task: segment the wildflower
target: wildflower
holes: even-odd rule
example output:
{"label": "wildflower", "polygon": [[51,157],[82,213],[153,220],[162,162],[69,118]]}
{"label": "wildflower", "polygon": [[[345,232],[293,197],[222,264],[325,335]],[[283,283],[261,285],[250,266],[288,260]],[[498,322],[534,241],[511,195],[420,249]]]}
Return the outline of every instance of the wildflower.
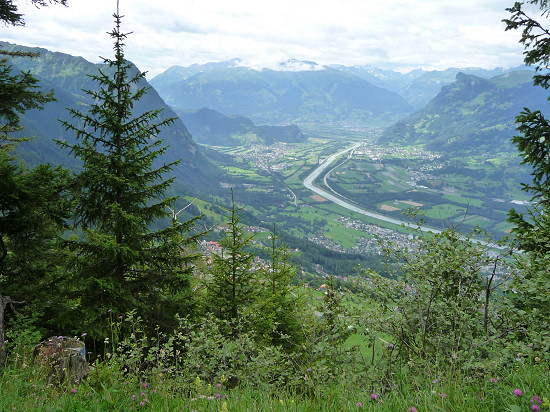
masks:
{"label": "wildflower", "polygon": [[222,399],[226,400],[227,398],[228,400],[228,397],[225,393],[223,396],[222,394]]}
{"label": "wildflower", "polygon": [[216,386],[218,389],[221,388],[222,384],[218,382],[216,385]]}
{"label": "wildflower", "polygon": [[142,391],[140,394],[142,397],[145,396],[145,392]]}
{"label": "wildflower", "polygon": [[492,383],[496,383],[497,381],[498,380],[494,378],[490,378],[490,382]]}
{"label": "wildflower", "polygon": [[445,393],[441,393],[440,396],[443,400],[445,398],[449,396]]}
{"label": "wildflower", "polygon": [[143,388],[147,388],[148,386],[148,384],[146,383],[144,383],[142,384]]}
{"label": "wildflower", "polygon": [[132,400],[134,400],[134,402],[137,398],[137,397],[134,393],[132,396]]}
{"label": "wildflower", "polygon": [[370,396],[372,400],[376,400],[377,399],[377,395],[373,393],[373,394],[370,395]]}
{"label": "wildflower", "polygon": [[76,394],[77,392],[78,391],[74,388],[72,389],[71,390],[71,394]]}
{"label": "wildflower", "polygon": [[513,392],[514,395],[520,397],[521,397],[523,393],[522,392],[520,389],[514,389]]}
{"label": "wildflower", "polygon": [[363,406],[361,402],[357,402],[356,404],[357,408],[362,408],[362,406]]}
{"label": "wildflower", "polygon": [[418,412],[416,407],[413,406],[409,408],[408,411],[409,412]]}
{"label": "wildflower", "polygon": [[536,395],[535,395],[531,398],[531,402],[533,403],[542,404],[542,402],[540,398]]}
{"label": "wildflower", "polygon": [[222,405],[222,407],[220,411],[221,412],[228,412],[227,402],[224,402]]}
{"label": "wildflower", "polygon": [[85,332],[81,334],[81,337],[83,337],[87,336],[87,332]]}
{"label": "wildflower", "polygon": [[540,411],[540,407],[536,404],[532,404],[531,406],[531,410],[534,411]]}
{"label": "wildflower", "polygon": [[221,397],[221,396],[218,392],[215,396],[216,399],[220,399]]}
{"label": "wildflower", "polygon": [[534,358],[535,362],[538,362],[536,363],[540,362],[541,358],[540,360],[540,356],[539,358],[538,356]]}
{"label": "wildflower", "polygon": [[434,384],[439,382],[440,380],[439,379],[435,379],[432,383],[434,383]]}
{"label": "wildflower", "polygon": [[307,372],[311,372],[313,370],[311,368],[307,368]]}

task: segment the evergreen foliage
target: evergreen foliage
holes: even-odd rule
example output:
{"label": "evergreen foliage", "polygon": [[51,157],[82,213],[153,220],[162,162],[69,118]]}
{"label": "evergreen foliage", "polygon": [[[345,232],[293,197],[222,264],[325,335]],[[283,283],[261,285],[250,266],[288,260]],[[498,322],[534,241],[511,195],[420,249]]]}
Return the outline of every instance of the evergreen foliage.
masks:
{"label": "evergreen foliage", "polygon": [[[517,239],[519,248],[526,253],[517,258],[518,274],[515,281],[513,299],[515,307],[520,310],[520,314],[527,317],[529,324],[536,325],[545,331],[546,340],[550,338],[550,272],[548,265],[550,258],[550,121],[540,110],[533,111],[526,107],[516,118],[518,134],[512,139],[519,151],[522,163],[532,166],[532,183],[523,184],[523,190],[531,194],[534,204],[527,210],[527,216],[512,209],[509,213],[509,221],[515,224],[513,232]],[[524,60],[527,65],[534,65],[537,73],[534,77],[534,84],[550,90],[550,30],[542,24],[547,18],[550,11],[550,4],[545,0],[531,0],[527,2],[517,2],[507,10],[512,16],[505,21],[507,30],[522,30],[520,42],[525,47]],[[528,14],[531,10],[527,4],[539,9],[540,13],[539,22]]]}
{"label": "evergreen foliage", "polygon": [[[35,318],[41,317],[39,325],[51,327],[59,299],[57,282],[62,254],[57,247],[58,240],[66,226],[70,204],[65,193],[69,178],[68,172],[59,167],[55,168],[48,165],[40,165],[31,170],[21,163],[16,163],[12,152],[17,142],[29,139],[13,137],[13,133],[22,130],[20,116],[29,110],[42,108],[45,104],[54,100],[53,93],[40,90],[36,79],[29,72],[14,72],[9,57],[36,57],[35,53],[12,53],[0,50],[0,109],[0,365],[6,360],[4,311],[8,305],[13,309],[13,302],[27,303],[27,310],[33,310]],[[17,13],[17,7],[9,0],[0,2],[0,22],[13,25],[23,24],[22,15]],[[44,6],[44,1],[33,1]]]}
{"label": "evergreen foliage", "polygon": [[[22,26],[26,24],[21,13],[18,13],[18,8],[13,0],[0,0],[0,24],[10,25],[17,26]],[[58,4],[67,5],[67,0],[31,0],[32,4],[38,7],[42,6],[46,6],[49,4]]]}
{"label": "evergreen foliage", "polygon": [[5,152],[9,149],[13,148],[13,143],[24,139],[15,139],[10,135],[22,129],[20,122],[20,115],[29,110],[36,109],[41,109],[43,105],[54,100],[53,91],[45,92],[39,89],[38,80],[28,72],[13,73],[13,67],[9,62],[9,56],[38,57],[36,53],[12,53],[0,50],[0,55],[7,56],[0,59],[0,150]]}
{"label": "evergreen foliage", "polygon": [[[132,115],[133,106],[147,91],[138,86],[145,73],[133,73],[130,64],[124,57],[124,41],[127,35],[120,31],[121,16],[114,14],[116,25],[110,34],[114,41],[115,59],[104,59],[107,68],[92,76],[99,89],[86,91],[94,101],[88,112],[70,109],[74,122],[62,122],[67,129],[76,133],[77,143],[57,142],[84,163],[82,170],[75,178],[73,196],[77,201],[74,213],[75,225],[82,233],[82,237],[66,242],[75,255],[70,264],[71,275],[67,283],[68,293],[82,326],[93,336],[99,338],[107,326],[98,322],[107,310],[123,313],[135,307],[148,321],[168,325],[175,308],[165,315],[163,307],[167,301],[175,305],[174,294],[188,296],[184,291],[189,287],[189,269],[186,255],[182,249],[184,244],[194,240],[183,236],[193,222],[179,223],[155,231],[150,228],[168,214],[168,208],[176,198],[165,198],[165,193],[174,179],[164,179],[167,174],[177,162],[166,163],[155,169],[152,162],[168,150],[157,137],[161,128],[171,125],[173,119],[157,120],[160,110],[148,111],[136,117]],[[181,314],[188,313],[188,301],[180,301],[176,310]],[[74,327],[75,316],[71,315]]]}
{"label": "evergreen foliage", "polygon": [[224,209],[229,213],[227,228],[219,242],[222,249],[221,254],[212,254],[212,278],[207,284],[207,311],[211,311],[218,319],[228,321],[231,325],[231,335],[236,337],[237,331],[236,326],[246,309],[250,308],[255,300],[258,288],[256,275],[252,269],[254,254],[248,249],[252,237],[246,234],[240,221],[241,217],[240,213],[242,209],[237,207],[232,196],[231,209]]}
{"label": "evergreen foliage", "polygon": [[300,344],[301,338],[297,312],[303,310],[303,305],[298,297],[296,288],[291,286],[296,276],[296,267],[292,264],[287,246],[284,242],[279,243],[279,237],[274,229],[270,236],[271,242],[269,263],[264,272],[259,293],[259,298],[253,315],[256,333],[260,341],[268,345],[278,346],[282,345],[288,349]]}

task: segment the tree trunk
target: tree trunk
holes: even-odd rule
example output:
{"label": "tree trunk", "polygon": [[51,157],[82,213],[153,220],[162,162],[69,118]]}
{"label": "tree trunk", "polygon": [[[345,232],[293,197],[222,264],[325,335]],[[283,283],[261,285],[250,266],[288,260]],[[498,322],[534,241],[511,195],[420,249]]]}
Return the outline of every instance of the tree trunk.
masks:
{"label": "tree trunk", "polygon": [[7,305],[11,302],[11,297],[1,296],[0,294],[0,367],[5,365],[6,358],[7,352],[6,354],[5,339],[5,309]]}

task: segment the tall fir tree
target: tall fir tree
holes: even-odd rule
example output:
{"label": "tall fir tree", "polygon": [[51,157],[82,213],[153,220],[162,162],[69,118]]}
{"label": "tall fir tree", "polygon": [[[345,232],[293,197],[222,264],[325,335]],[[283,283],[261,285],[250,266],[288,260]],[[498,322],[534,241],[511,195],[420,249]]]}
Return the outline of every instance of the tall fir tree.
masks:
{"label": "tall fir tree", "polygon": [[[45,328],[51,327],[60,302],[58,290],[59,268],[63,255],[57,246],[60,237],[66,227],[65,222],[69,215],[70,206],[66,191],[69,179],[69,173],[62,168],[43,164],[29,170],[13,153],[18,141],[29,139],[21,137],[14,137],[13,133],[23,131],[20,116],[29,110],[42,108],[45,103],[55,100],[52,92],[41,89],[36,78],[28,72],[20,72],[10,63],[10,57],[37,57],[36,53],[8,52],[0,49],[0,277],[0,366],[6,358],[5,335],[6,325],[4,316],[6,307],[13,307],[14,302],[26,303],[23,311],[39,320],[38,326]],[[0,24],[11,25],[24,25],[24,21],[15,4],[10,0],[0,2]],[[43,0],[33,0],[36,5],[47,5]]]}
{"label": "tall fir tree", "polygon": [[257,318],[253,321],[257,337],[266,344],[278,346],[282,345],[288,348],[299,345],[302,337],[299,323],[297,317],[297,310],[301,310],[302,303],[293,289],[291,283],[296,276],[296,267],[291,263],[288,247],[284,242],[280,242],[280,238],[276,233],[275,226],[270,236],[271,242],[269,263],[263,272],[259,297],[254,315]]}
{"label": "tall fir tree", "polygon": [[[71,262],[72,276],[67,284],[74,309],[70,315],[70,324],[77,322],[94,338],[101,338],[106,328],[105,322],[98,321],[110,310],[122,313],[135,309],[150,324],[171,325],[173,312],[184,314],[188,311],[188,301],[174,301],[175,294],[190,296],[183,292],[189,287],[191,266],[187,264],[190,257],[183,251],[183,246],[194,238],[185,236],[193,222],[176,223],[159,230],[151,229],[160,219],[169,217],[169,207],[176,199],[164,195],[174,179],[164,177],[177,162],[155,167],[152,162],[168,150],[157,137],[161,128],[169,126],[174,119],[157,120],[161,110],[152,110],[133,116],[133,105],[148,91],[142,84],[145,74],[134,69],[124,56],[124,42],[128,34],[121,32],[121,17],[116,10],[114,30],[109,34],[114,40],[114,59],[103,59],[106,66],[91,78],[97,82],[98,89],[85,91],[94,102],[86,113],[72,108],[73,122],[63,122],[66,129],[76,133],[77,143],[57,142],[83,163],[82,170],[76,177],[74,196],[77,202],[74,213],[75,225],[81,232],[81,238],[67,242],[76,255]],[[165,303],[170,305],[169,313],[164,313]]]}
{"label": "tall fir tree", "polygon": [[[550,120],[541,111],[525,108],[516,118],[518,134],[512,140],[517,146],[522,162],[532,167],[532,183],[523,184],[523,189],[532,195],[533,205],[527,209],[527,216],[512,209],[509,213],[509,221],[516,225],[512,232],[518,241],[518,246],[524,253],[516,258],[518,271],[514,279],[512,301],[521,315],[526,314],[531,317],[524,323],[538,324],[539,330],[544,331],[547,345],[550,340],[550,279],[549,263],[550,259]],[[535,66],[534,84],[542,87],[546,90],[550,89],[550,29],[545,26],[550,10],[550,3],[546,0],[530,0],[526,2],[515,2],[514,6],[506,10],[511,14],[509,19],[504,20],[507,30],[521,30],[520,43],[524,45],[525,64]],[[538,7],[539,13],[539,20],[532,17]],[[538,339],[543,335],[539,334]]]}
{"label": "tall fir tree", "polygon": [[206,301],[208,306],[207,311],[212,312],[218,319],[230,322],[230,336],[237,336],[237,325],[246,310],[250,308],[257,296],[257,280],[252,266],[254,254],[247,250],[253,237],[246,234],[240,220],[241,216],[240,210],[235,204],[232,193],[232,205],[230,209],[226,209],[229,213],[227,228],[219,242],[222,249],[221,255],[212,254],[212,279],[208,282]]}

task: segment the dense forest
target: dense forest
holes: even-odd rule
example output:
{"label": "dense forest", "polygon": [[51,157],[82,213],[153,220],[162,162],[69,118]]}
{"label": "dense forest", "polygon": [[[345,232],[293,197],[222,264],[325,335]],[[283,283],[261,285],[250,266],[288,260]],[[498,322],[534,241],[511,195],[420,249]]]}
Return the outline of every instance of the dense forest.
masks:
{"label": "dense forest", "polygon": [[[451,229],[435,234],[418,234],[415,248],[404,250],[382,239],[384,266],[361,270],[347,283],[330,278],[314,289],[296,283],[298,271],[283,235],[271,233],[259,261],[241,219],[246,212],[233,201],[220,211],[227,217],[218,239],[211,244],[216,250],[205,259],[198,246],[204,238],[197,210],[187,210],[188,220],[180,219],[187,206],[172,192],[173,179],[164,177],[179,161],[161,161],[167,150],[157,135],[175,121],[152,109],[136,115],[132,109],[147,91],[140,85],[144,75],[133,70],[123,51],[128,36],[122,29],[122,19],[117,10],[111,34],[115,53],[92,78],[91,106],[69,108],[70,119],[61,123],[76,140],[55,142],[82,165],[77,171],[45,164],[27,167],[13,152],[22,139],[21,114],[48,105],[56,96],[40,87],[28,72],[14,70],[9,59],[36,56],[0,50],[0,367],[0,410],[187,410],[404,410],[539,410],[550,407],[550,276],[549,267],[550,211],[550,125],[542,113],[525,109],[517,117],[517,135],[513,139],[523,163],[532,167],[531,182],[523,188],[536,200],[526,212],[508,211],[514,237],[494,252]],[[548,31],[525,13],[521,2],[508,9],[507,30],[521,30],[526,64],[536,66],[535,85],[550,89]],[[24,24],[16,3],[0,0],[0,19],[5,26]],[[329,266],[361,264],[361,257],[350,255],[345,263],[326,253],[309,263]],[[64,0],[31,0],[38,6],[66,5]],[[545,17],[550,10],[546,1],[531,0]],[[85,343],[85,351],[73,351],[77,342]]]}

